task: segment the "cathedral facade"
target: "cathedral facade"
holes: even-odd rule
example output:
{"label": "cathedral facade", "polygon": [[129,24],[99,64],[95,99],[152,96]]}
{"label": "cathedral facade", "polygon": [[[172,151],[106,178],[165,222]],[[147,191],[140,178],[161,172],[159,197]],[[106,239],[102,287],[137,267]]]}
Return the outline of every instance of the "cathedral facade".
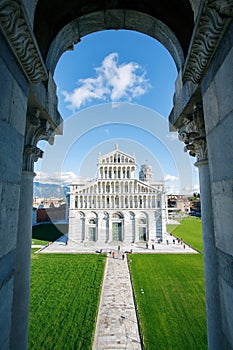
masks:
{"label": "cathedral facade", "polygon": [[136,158],[119,150],[116,144],[116,149],[109,153],[98,157],[98,174],[96,180],[86,183],[73,183],[70,187],[69,228],[68,236],[69,240],[81,243],[90,242],[99,242],[103,243],[118,242],[128,243],[162,241],[165,230],[165,211],[164,188],[163,183],[154,183],[152,180],[152,167],[148,165],[142,165],[139,174],[139,179],[136,179]]}

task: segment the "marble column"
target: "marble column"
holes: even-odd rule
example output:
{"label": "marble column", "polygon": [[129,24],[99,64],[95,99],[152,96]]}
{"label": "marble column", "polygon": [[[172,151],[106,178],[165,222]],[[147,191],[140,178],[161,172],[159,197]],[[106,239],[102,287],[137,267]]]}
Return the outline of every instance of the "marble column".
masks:
{"label": "marble column", "polygon": [[35,146],[31,145],[32,146],[26,146],[24,150],[24,164],[21,176],[20,193],[19,218],[18,224],[17,245],[15,270],[14,289],[12,312],[11,344],[10,346],[11,350],[23,349],[27,349],[28,335],[29,295],[30,297],[30,268],[31,252],[32,230],[32,209],[33,187],[33,179],[34,175],[33,168],[34,161],[41,157],[43,152]]}
{"label": "marble column", "polygon": [[205,282],[206,304],[207,326],[208,348],[212,350],[222,350],[222,331],[219,294],[218,277],[218,270],[216,254],[212,202],[210,178],[208,160],[207,148],[203,115],[202,109],[200,106],[196,106],[192,115],[190,115],[185,119],[182,127],[179,131],[179,139],[186,144],[185,151],[189,151],[190,156],[195,156],[197,160],[195,164],[198,168],[199,172],[200,187],[202,214],[202,230],[204,253],[204,268]]}
{"label": "marble column", "polygon": [[39,140],[48,140],[51,144],[53,143],[52,132],[46,122],[40,119],[40,113],[36,108],[33,112],[28,110],[26,125],[24,148],[23,167],[21,175],[19,212],[17,241],[16,260],[15,268],[14,289],[12,309],[12,323],[10,345],[10,350],[27,349],[28,335],[29,293],[30,295],[30,269],[31,251],[32,229],[32,206],[33,192],[34,162],[41,158],[43,153],[36,145]]}
{"label": "marble column", "polygon": [[34,172],[23,171],[21,177],[20,202],[19,210],[18,233],[17,243],[16,264],[14,284],[13,311],[12,326],[11,349],[27,349],[28,335],[28,318],[29,308],[30,286],[30,271],[31,249],[32,233],[31,235],[32,225],[32,209],[33,187],[33,182]]}

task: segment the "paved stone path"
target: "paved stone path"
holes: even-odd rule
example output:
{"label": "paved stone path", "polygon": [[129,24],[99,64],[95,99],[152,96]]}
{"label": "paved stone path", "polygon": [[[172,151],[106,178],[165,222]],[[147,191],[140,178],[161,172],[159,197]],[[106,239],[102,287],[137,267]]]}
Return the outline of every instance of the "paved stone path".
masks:
{"label": "paved stone path", "polygon": [[[49,245],[42,248],[40,252],[41,253],[95,253],[101,250],[103,254],[113,249],[117,249],[118,244],[120,244],[122,250],[135,253],[146,254],[159,254],[163,253],[170,254],[197,254],[199,253],[186,244],[185,245],[178,243],[177,239],[169,234],[164,233],[164,240],[161,244],[150,242],[147,250],[145,243],[127,243],[121,242],[115,243],[85,242],[86,243],[74,242],[69,241],[66,245],[67,238],[67,234],[63,236],[56,241]],[[175,238],[175,244],[172,243]],[[154,245],[154,249],[152,249],[152,244]]]}
{"label": "paved stone path", "polygon": [[106,263],[105,274],[103,284],[95,335],[93,350],[106,350],[110,349],[114,350],[121,349],[129,349],[140,350],[141,348],[137,319],[133,297],[129,271],[128,266],[127,259],[122,260],[121,254],[115,253],[115,258],[108,256]]}

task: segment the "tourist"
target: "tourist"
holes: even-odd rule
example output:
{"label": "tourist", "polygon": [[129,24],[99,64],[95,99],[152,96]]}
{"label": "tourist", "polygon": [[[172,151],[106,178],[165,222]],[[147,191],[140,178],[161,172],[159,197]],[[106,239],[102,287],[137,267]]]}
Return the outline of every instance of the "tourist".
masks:
{"label": "tourist", "polygon": [[120,252],[120,245],[118,245],[118,255]]}
{"label": "tourist", "polygon": [[113,259],[115,256],[115,252],[113,250],[112,255]]}
{"label": "tourist", "polygon": [[122,260],[124,260],[125,256],[126,255],[122,254]]}

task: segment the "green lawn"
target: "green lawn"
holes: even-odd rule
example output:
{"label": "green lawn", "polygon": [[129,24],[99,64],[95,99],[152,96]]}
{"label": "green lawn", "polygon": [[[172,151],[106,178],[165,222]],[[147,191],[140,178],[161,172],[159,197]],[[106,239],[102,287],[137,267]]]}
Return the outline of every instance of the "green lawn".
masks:
{"label": "green lawn", "polygon": [[32,241],[32,245],[46,245],[50,242],[46,240],[41,240],[33,238]]}
{"label": "green lawn", "polygon": [[80,254],[76,255],[58,255],[54,254],[48,255],[36,254],[32,253],[31,276],[31,295],[29,329],[29,350],[69,350],[77,349],[84,350],[90,350],[94,333],[95,321],[97,314],[102,280],[105,263],[105,256]]}
{"label": "green lawn", "polygon": [[[129,258],[129,262],[140,323],[140,328],[145,350],[207,350],[203,265],[203,254],[195,255],[181,254],[177,255],[161,254],[131,254]],[[53,254],[49,255],[36,254],[33,248],[32,253],[31,280],[31,296],[29,338],[29,350],[91,350],[93,337],[105,261],[105,257],[98,255],[57,255]],[[177,237],[182,237],[184,241],[202,252],[201,221],[191,217],[182,220],[180,225],[170,225],[167,230]]]}
{"label": "green lawn", "polygon": [[197,217],[188,217],[181,220],[179,225],[167,225],[167,232],[172,233],[175,237],[180,238],[182,238],[185,242],[189,244],[194,248],[203,253],[202,236],[202,222],[201,220],[196,218]]}
{"label": "green lawn", "polygon": [[[195,255],[191,255],[181,254],[177,255],[159,254],[152,255],[138,254],[133,254],[129,256],[129,263],[138,312],[141,333],[145,350],[203,350],[207,349],[206,320],[204,285],[203,258],[203,254]],[[200,251],[202,251],[201,221],[194,218],[188,218],[182,220],[180,225],[177,225],[174,230],[174,225],[170,225],[168,229],[174,236],[179,237]]]}

